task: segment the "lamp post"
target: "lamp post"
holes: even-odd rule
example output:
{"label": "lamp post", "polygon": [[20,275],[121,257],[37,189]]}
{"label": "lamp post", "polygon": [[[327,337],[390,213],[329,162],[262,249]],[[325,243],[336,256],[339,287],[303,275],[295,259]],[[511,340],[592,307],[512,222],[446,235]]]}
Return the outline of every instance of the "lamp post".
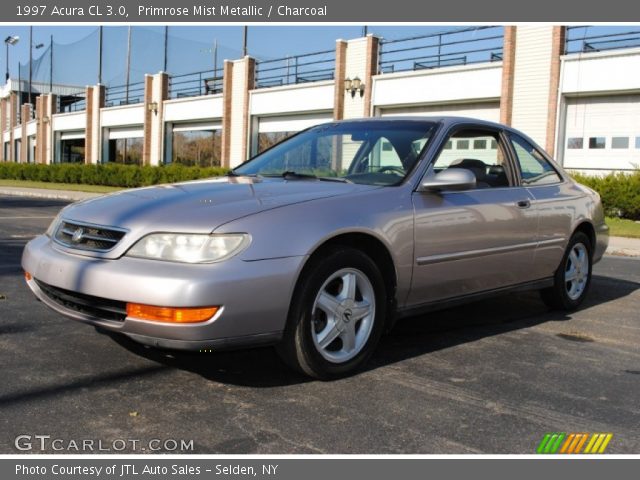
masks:
{"label": "lamp post", "polygon": [[6,83],[8,83],[10,75],[9,72],[9,45],[13,46],[17,44],[20,38],[19,36],[10,35],[6,37],[4,41],[6,45]]}

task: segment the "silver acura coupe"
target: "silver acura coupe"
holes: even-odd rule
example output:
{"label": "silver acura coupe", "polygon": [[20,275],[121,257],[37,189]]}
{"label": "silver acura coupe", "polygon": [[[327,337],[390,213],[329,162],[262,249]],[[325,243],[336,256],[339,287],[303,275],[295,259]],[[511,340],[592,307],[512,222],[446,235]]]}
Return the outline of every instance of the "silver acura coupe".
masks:
{"label": "silver acura coupe", "polygon": [[588,291],[593,263],[601,259],[609,241],[599,194],[574,181],[527,136],[503,125],[465,118],[394,117],[329,123],[308,129],[265,151],[221,178],[123,191],[70,205],[61,211],[45,234],[27,243],[22,261],[28,286],[43,303],[63,315],[159,348],[197,350],[273,344],[289,365],[315,378],[331,378],[351,373],[365,363],[383,334],[398,318],[515,289],[540,289],[542,299],[551,307],[570,310],[579,306]]}

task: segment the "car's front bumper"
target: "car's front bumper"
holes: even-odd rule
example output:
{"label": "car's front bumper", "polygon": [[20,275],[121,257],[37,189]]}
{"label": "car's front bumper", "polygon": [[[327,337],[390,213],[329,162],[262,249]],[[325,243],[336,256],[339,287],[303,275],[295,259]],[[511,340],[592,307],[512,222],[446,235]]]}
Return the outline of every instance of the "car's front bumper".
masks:
{"label": "car's front bumper", "polygon": [[[194,350],[276,342],[284,330],[289,306],[296,279],[306,257],[291,257],[247,262],[236,258],[213,264],[191,265],[123,257],[115,260],[106,260],[71,254],[58,250],[47,236],[39,236],[27,244],[23,253],[22,266],[33,278],[26,282],[36,296],[51,308],[68,317],[111,331],[122,333],[139,342],[159,347]],[[106,318],[98,313],[77,308],[47,293],[46,286],[98,300],[105,299],[111,302],[132,303],[170,307],[192,307],[221,306],[217,314],[206,322],[191,324],[177,324],[140,320],[125,316],[121,319]]]}

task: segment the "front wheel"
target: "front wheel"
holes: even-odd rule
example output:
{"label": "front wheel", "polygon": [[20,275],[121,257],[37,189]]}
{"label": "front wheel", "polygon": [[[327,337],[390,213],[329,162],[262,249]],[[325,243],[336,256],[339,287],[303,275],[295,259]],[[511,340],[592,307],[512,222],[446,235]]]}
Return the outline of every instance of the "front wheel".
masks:
{"label": "front wheel", "polygon": [[350,374],[363,365],[373,352],[383,331],[386,314],[387,297],[381,273],[373,260],[361,251],[351,248],[343,247],[330,250],[326,255],[312,259],[302,275],[295,292],[283,341],[278,350],[284,361],[294,368],[313,377],[323,379],[333,378]]}
{"label": "front wheel", "polygon": [[587,293],[590,284],[592,272],[592,246],[589,238],[583,232],[576,232],[572,237],[559,267],[554,276],[554,285],[541,291],[541,296],[544,302],[551,308],[565,310],[574,310],[581,304]]}

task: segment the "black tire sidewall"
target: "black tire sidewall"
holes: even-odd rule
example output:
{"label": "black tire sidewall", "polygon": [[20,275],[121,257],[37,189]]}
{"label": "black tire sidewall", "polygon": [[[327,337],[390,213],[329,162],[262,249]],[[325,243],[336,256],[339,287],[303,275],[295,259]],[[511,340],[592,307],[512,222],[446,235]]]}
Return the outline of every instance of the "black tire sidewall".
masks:
{"label": "black tire sidewall", "polygon": [[[319,378],[330,378],[343,376],[356,370],[371,356],[382,334],[386,318],[387,296],[382,275],[373,260],[361,251],[346,247],[330,251],[315,260],[306,268],[292,303],[289,321],[293,327],[290,341],[294,342],[293,348],[299,368],[309,375]],[[353,358],[343,363],[332,363],[325,359],[318,351],[313,341],[311,312],[313,304],[321,287],[332,274],[344,268],[353,268],[363,273],[370,281],[374,291],[376,305],[372,330],[362,350]]]}

